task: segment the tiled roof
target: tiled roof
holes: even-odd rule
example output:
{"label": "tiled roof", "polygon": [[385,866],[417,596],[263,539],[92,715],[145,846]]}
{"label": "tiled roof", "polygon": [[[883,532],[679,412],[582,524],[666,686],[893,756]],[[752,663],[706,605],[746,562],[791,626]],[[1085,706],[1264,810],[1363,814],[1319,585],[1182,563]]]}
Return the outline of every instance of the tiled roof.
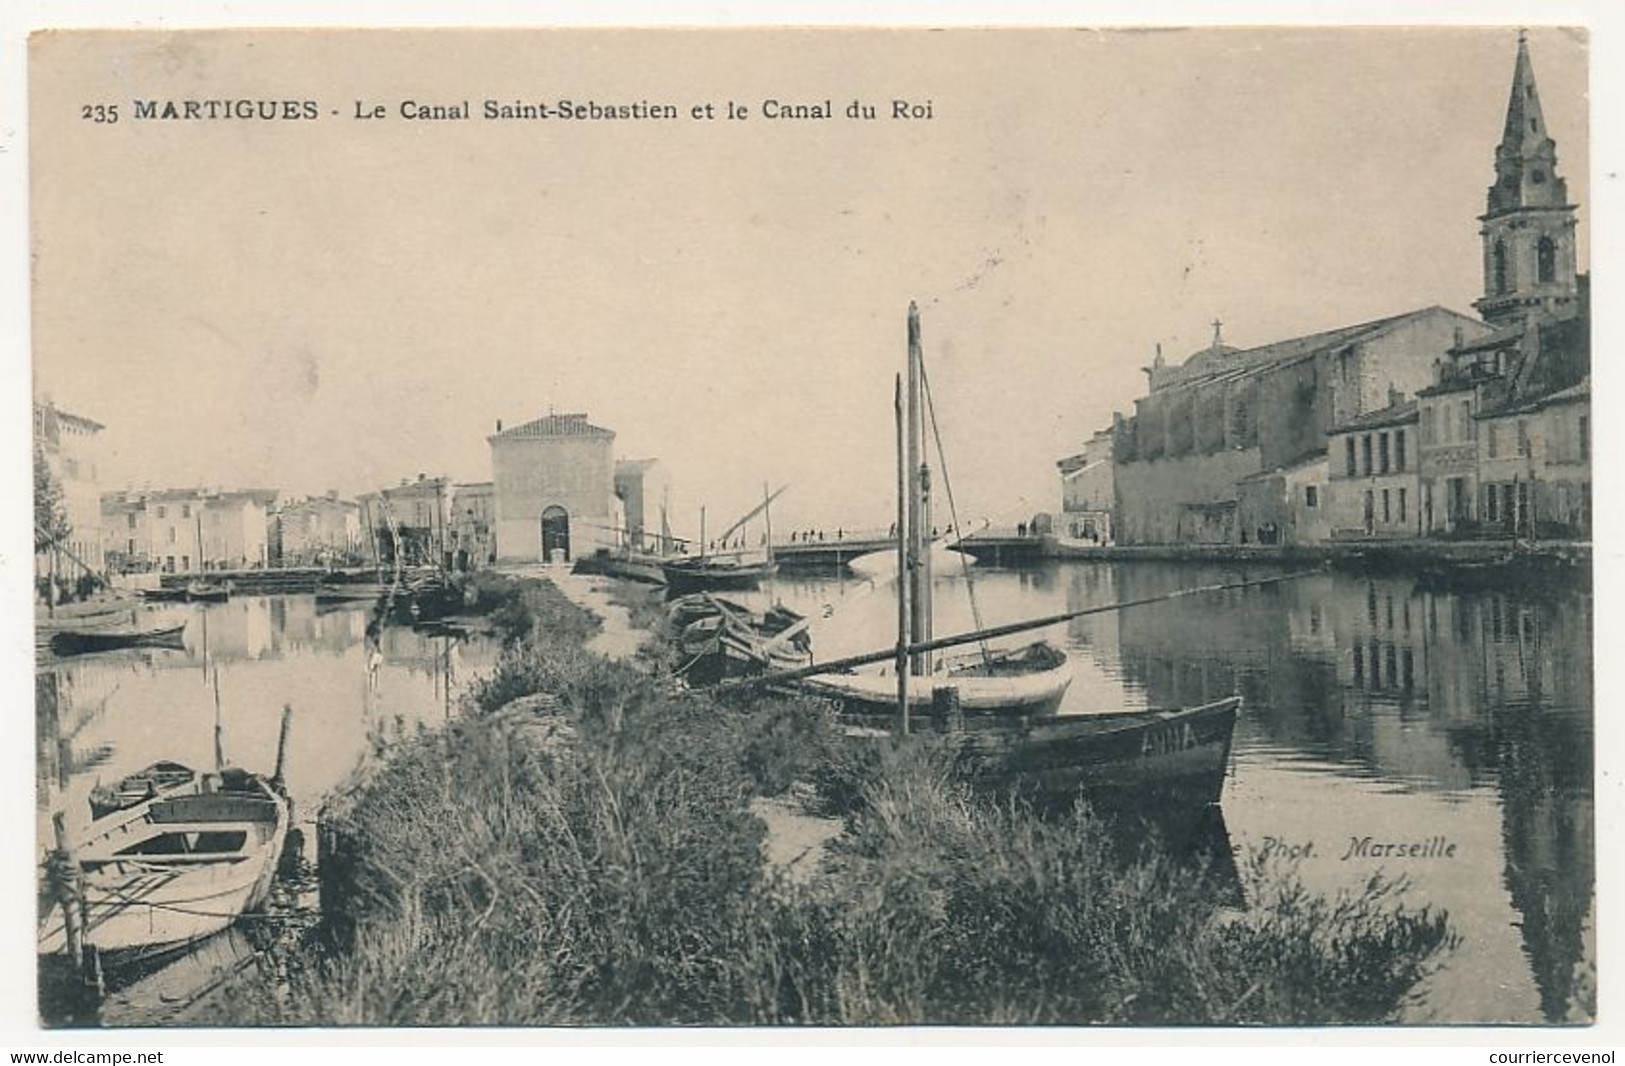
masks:
{"label": "tiled roof", "polygon": [[1330,349],[1339,348],[1383,333],[1397,326],[1433,313],[1443,312],[1466,322],[1472,322],[1466,317],[1436,305],[1392,316],[1281,341],[1250,349],[1229,352],[1221,358],[1203,359],[1204,351],[1177,368],[1165,372],[1165,383],[1155,391],[1206,381],[1219,376],[1238,375],[1296,361]]}
{"label": "tiled roof", "polygon": [[565,414],[552,414],[499,432],[489,439],[543,438],[548,437],[615,437],[613,431],[588,423],[586,413],[569,413]]}
{"label": "tiled roof", "polygon": [[1328,430],[1329,434],[1369,429],[1408,423],[1417,419],[1417,402],[1412,399],[1377,410],[1365,413]]}

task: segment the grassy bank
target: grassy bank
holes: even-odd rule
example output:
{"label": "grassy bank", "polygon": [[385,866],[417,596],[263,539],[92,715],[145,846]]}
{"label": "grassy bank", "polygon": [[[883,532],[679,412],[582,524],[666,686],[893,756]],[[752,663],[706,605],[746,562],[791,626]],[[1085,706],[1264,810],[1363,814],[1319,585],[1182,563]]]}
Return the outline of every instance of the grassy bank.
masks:
{"label": "grassy bank", "polygon": [[[1404,909],[1381,883],[1339,901],[1307,895],[1287,870],[1243,870],[1245,907],[1221,906],[1206,871],[1153,855],[1125,855],[1120,841],[1084,810],[1045,819],[958,782],[947,750],[927,740],[858,751],[841,738],[816,705],[780,699],[735,706],[679,691],[645,669],[589,656],[580,646],[594,624],[548,585],[532,582],[518,593],[531,630],[472,691],[467,712],[444,731],[403,741],[388,768],[348,802],[343,815],[348,892],[328,903],[328,918],[349,932],[335,945],[307,942],[222,1008],[234,1024],[494,1025],[1032,1023],[1351,1023],[1389,1020],[1453,940],[1443,916]],[[816,875],[792,884],[766,864],[752,797],[781,793],[794,782],[812,782],[814,799],[845,822]]]}

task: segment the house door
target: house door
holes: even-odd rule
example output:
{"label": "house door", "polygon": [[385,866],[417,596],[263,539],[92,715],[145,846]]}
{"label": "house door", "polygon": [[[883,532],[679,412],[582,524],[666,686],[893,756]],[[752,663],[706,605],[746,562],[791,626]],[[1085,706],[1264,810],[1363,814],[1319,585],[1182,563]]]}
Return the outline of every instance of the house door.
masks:
{"label": "house door", "polygon": [[558,552],[561,561],[570,561],[570,534],[568,511],[556,505],[547,508],[542,512],[541,521],[542,562],[551,561],[554,557],[554,552]]}

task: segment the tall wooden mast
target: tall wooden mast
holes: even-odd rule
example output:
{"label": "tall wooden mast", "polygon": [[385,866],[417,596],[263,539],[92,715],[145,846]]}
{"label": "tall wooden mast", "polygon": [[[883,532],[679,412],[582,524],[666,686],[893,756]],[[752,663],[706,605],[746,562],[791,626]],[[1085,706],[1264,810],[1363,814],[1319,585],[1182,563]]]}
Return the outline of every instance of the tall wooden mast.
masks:
{"label": "tall wooden mast", "polygon": [[[908,579],[910,595],[910,644],[929,642],[932,633],[930,552],[931,544],[930,509],[930,473],[924,443],[922,414],[924,391],[918,307],[911,301],[908,314],[908,377],[906,461],[909,481],[908,504]],[[911,657],[911,672],[918,676],[929,675],[931,668],[930,653],[918,653]]]}

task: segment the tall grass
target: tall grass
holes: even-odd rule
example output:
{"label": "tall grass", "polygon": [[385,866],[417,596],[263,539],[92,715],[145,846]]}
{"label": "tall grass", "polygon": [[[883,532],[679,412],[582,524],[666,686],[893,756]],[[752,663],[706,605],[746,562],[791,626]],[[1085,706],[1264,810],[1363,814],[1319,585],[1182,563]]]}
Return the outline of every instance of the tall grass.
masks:
{"label": "tall grass", "polygon": [[[232,1021],[292,1024],[449,1025],[1256,1023],[1372,1022],[1393,1019],[1418,981],[1454,942],[1444,916],[1406,908],[1382,882],[1341,900],[1309,895],[1287,870],[1249,868],[1244,909],[1227,908],[1202,873],[1153,853],[1125,857],[1107,826],[1081,807],[1058,819],[970,790],[957,778],[949,752],[929,738],[855,754],[817,706],[788,699],[733,705],[679,692],[645,672],[585,654],[578,638],[589,627],[544,593],[535,595],[560,617],[511,651],[474,693],[470,713],[444,731],[403,742],[392,765],[349,803],[340,826],[349,889],[328,904],[329,918],[352,931],[336,948],[307,945],[277,989],[232,996]],[[810,780],[846,826],[814,878],[792,883],[768,867],[751,797],[779,791]],[[551,719],[518,720],[500,706],[535,691],[555,697]]]}

